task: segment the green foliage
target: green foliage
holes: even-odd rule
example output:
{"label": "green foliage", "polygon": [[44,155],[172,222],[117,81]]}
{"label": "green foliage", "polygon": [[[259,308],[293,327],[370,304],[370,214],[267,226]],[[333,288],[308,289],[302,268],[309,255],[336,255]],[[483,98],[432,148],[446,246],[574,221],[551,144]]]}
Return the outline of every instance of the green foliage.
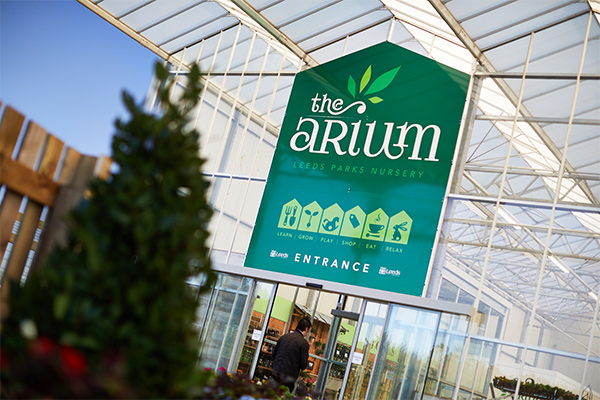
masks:
{"label": "green foliage", "polygon": [[290,393],[288,387],[284,386],[280,386],[273,380],[256,381],[252,380],[246,375],[228,373],[223,367],[217,371],[206,369],[203,374],[202,379],[204,383],[200,386],[195,394],[197,398],[204,400],[230,400],[234,399],[247,400],[259,399],[264,400],[311,400],[314,398],[320,398],[319,394],[310,388],[314,385],[314,380],[307,378],[308,374],[298,383],[294,393]]}
{"label": "green foliage", "polygon": [[257,382],[251,380],[247,375],[237,374],[233,375],[229,373],[224,369],[215,372],[209,369],[204,371],[206,383],[202,387],[196,397],[206,400],[227,399],[238,399],[242,398],[253,399],[258,398],[262,399],[275,400],[292,399],[293,397],[289,392],[288,388],[283,386],[279,387],[271,381]]}
{"label": "green foliage", "polygon": [[[43,267],[33,272],[24,288],[13,285],[9,302],[10,314],[3,320],[2,355],[9,362],[2,365],[2,391],[4,395],[24,389],[19,380],[19,367],[27,364],[28,349],[41,337],[59,346],[69,346],[82,354],[87,364],[83,375],[101,371],[119,374],[131,387],[124,396],[134,393],[141,398],[184,397],[189,387],[195,385],[196,335],[193,326],[196,308],[196,294],[185,282],[192,276],[201,274],[206,278],[205,289],[214,281],[206,245],[208,224],[211,214],[206,198],[207,182],[201,174],[202,160],[199,156],[198,133],[191,127],[190,120],[202,89],[199,70],[196,65],[190,71],[186,88],[173,96],[174,84],[166,68],[157,63],[155,74],[163,82],[157,94],[162,106],[160,115],[149,113],[128,94],[123,93],[123,101],[130,114],[129,122],[117,121],[112,147],[116,170],[107,181],[95,180],[91,183],[91,197],[70,213],[67,246],[53,250]],[[29,393],[30,397],[70,397],[68,393],[43,393]],[[111,354],[121,360],[118,369],[104,367]],[[119,397],[113,392],[103,390],[95,392],[99,396]]]}

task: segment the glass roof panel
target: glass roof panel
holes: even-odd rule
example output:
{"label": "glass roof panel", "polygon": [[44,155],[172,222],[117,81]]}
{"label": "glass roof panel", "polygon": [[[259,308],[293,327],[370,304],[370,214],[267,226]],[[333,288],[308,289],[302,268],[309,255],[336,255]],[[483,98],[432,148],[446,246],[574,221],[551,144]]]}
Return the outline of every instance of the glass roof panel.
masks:
{"label": "glass roof panel", "polygon": [[473,57],[464,47],[457,44],[442,37],[437,36],[429,31],[416,27],[411,24],[405,24],[404,26],[426,51],[425,55],[439,62],[466,73],[471,74],[473,67]]}
{"label": "glass roof panel", "polygon": [[583,114],[588,114],[585,118],[591,118],[596,120],[600,119],[600,80],[581,80],[579,86],[575,111],[575,118],[579,117]]}
{"label": "glass roof panel", "polygon": [[580,62],[588,16],[584,15],[575,19],[567,21],[535,34],[530,65],[530,72],[534,73],[538,72],[549,73],[575,73],[578,71]]}
{"label": "glass roof panel", "polygon": [[[356,34],[348,38],[348,40],[339,41],[334,44],[311,53],[311,55],[320,62],[326,62],[344,55],[352,53],[381,42],[381,38],[385,36],[388,30],[389,22],[383,22],[368,29],[362,30]],[[379,42],[376,40],[380,38]]]}
{"label": "glass roof panel", "polygon": [[394,18],[391,37],[389,37],[389,41],[426,57],[429,57],[429,53],[425,49],[421,43],[415,39],[412,35],[401,22]]}
{"label": "glass roof panel", "polygon": [[[186,51],[185,59],[191,62],[195,62],[195,60],[199,60],[201,64],[207,71],[210,67],[210,71],[222,71],[226,68],[228,57],[238,30],[239,23],[226,30],[222,31],[217,35],[209,37],[200,44],[197,51],[191,48]],[[200,53],[198,58],[198,52]]]}
{"label": "glass roof panel", "polygon": [[593,20],[590,27],[589,39],[588,40],[587,49],[584,61],[583,73],[588,73],[600,74],[600,51],[597,50],[600,49],[600,24],[598,24]]}
{"label": "glass roof panel", "polygon": [[134,29],[141,32],[150,27],[183,13],[184,14],[188,11],[200,5],[204,8],[203,4],[205,0],[174,0],[167,2],[156,1],[148,3],[132,12],[126,14],[120,19]]}
{"label": "glass roof panel", "polygon": [[489,11],[476,17],[463,22],[462,26],[469,31],[470,35],[477,43],[482,50],[503,42],[514,39],[546,26],[552,25],[558,20],[577,15],[590,9],[585,3],[566,3],[561,0],[556,1],[519,1],[508,3],[501,7]]}
{"label": "glass roof panel", "polygon": [[[578,70],[587,19],[587,16],[581,16],[535,34],[533,38],[532,52],[528,72],[533,73],[572,73]],[[524,61],[526,57],[530,40],[530,35],[485,52],[498,71],[513,71],[518,72],[524,70]]]}
{"label": "glass roof panel", "polygon": [[526,37],[516,40],[506,45],[497,47],[493,49],[486,51],[486,55],[492,63],[497,71],[506,72],[522,72],[524,68],[524,60],[526,56],[530,42],[530,37]]}
{"label": "glass roof panel", "polygon": [[193,46],[201,41],[205,38],[213,36],[216,33],[226,30],[233,26],[237,25],[239,22],[236,18],[229,16],[221,16],[203,25],[194,26],[190,30],[178,37],[169,39],[169,41],[162,44],[162,46],[168,53],[172,54],[176,53],[185,47]]}
{"label": "glass roof panel", "polygon": [[144,35],[162,46],[168,44],[172,46],[172,42],[184,36],[190,41],[190,37],[189,33],[193,32],[197,33],[198,28],[205,26],[214,22],[219,22],[219,26],[223,27],[224,22],[222,19],[228,14],[223,8],[216,4],[212,3],[208,3],[201,6],[197,6],[180,14],[176,14],[159,24],[150,27],[144,31]]}
{"label": "glass roof panel", "polygon": [[381,9],[381,2],[377,0],[366,0],[364,1],[353,1],[333,4],[332,6],[308,15],[291,23],[281,27],[281,30],[292,39],[298,42],[325,31],[331,26],[335,26],[352,20],[366,13],[374,10]]}
{"label": "glass roof panel", "polygon": [[99,0],[95,2],[112,15],[118,18],[140,7],[152,2],[154,0]]}
{"label": "glass roof panel", "polygon": [[[529,112],[536,117],[552,117],[568,119],[573,102],[575,90],[575,81],[571,79],[569,80],[555,80],[527,79],[525,83],[523,94],[523,100]],[[509,80],[515,86],[517,90],[521,80]]]}
{"label": "glass roof panel", "polygon": [[261,11],[261,14],[265,16],[269,21],[280,28],[295,20],[301,19],[319,10],[324,9],[338,2],[341,0],[299,1],[288,0],[277,3]]}
{"label": "glass roof panel", "polygon": [[443,21],[428,1],[422,0],[403,1],[381,0],[393,13],[397,18],[414,26],[423,29],[441,37],[452,40],[456,39],[456,37],[449,27]]}
{"label": "glass roof panel", "polygon": [[[310,53],[314,49],[333,42],[343,39],[347,36],[352,36],[366,29],[366,27],[370,27],[384,23],[390,19],[389,13],[382,11],[367,14],[344,22],[336,26],[333,26],[326,30],[299,41],[299,44]],[[381,39],[381,34],[371,34],[372,39],[370,41]]]}
{"label": "glass roof panel", "polygon": [[229,66],[227,71],[228,73],[235,72],[242,72],[246,70],[247,66],[246,64],[250,62],[250,57],[252,54],[252,48],[257,41],[256,38],[251,30],[244,26],[240,26],[240,32],[236,33],[238,36],[235,46],[235,50],[232,59],[228,62]]}
{"label": "glass roof panel", "polygon": [[516,1],[514,0],[488,0],[484,2],[480,2],[453,0],[443,0],[444,4],[450,9],[452,10],[453,14],[461,24],[468,20],[509,3]]}
{"label": "glass roof panel", "polygon": [[285,0],[254,0],[250,2],[254,8],[259,11],[262,11],[266,9],[283,1]]}

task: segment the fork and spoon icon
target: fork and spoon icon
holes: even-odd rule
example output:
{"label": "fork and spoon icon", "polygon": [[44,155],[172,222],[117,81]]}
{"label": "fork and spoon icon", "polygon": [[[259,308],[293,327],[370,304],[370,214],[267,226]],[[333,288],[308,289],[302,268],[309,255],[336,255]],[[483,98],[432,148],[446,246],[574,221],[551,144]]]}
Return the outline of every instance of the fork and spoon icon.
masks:
{"label": "fork and spoon icon", "polygon": [[[285,216],[286,214],[283,224],[285,226],[287,226],[288,222],[288,216],[289,218],[289,224],[290,226],[294,226],[296,219],[297,206],[293,206],[293,211],[291,206],[287,206],[285,210]],[[290,216],[291,213],[291,218]]]}

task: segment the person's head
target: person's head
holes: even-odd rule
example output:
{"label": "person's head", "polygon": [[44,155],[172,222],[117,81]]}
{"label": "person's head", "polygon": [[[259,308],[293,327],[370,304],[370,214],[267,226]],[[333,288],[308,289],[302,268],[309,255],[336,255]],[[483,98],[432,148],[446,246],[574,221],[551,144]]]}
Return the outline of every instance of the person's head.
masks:
{"label": "person's head", "polygon": [[308,317],[303,317],[298,323],[295,330],[299,331],[305,335],[311,327],[313,325]]}

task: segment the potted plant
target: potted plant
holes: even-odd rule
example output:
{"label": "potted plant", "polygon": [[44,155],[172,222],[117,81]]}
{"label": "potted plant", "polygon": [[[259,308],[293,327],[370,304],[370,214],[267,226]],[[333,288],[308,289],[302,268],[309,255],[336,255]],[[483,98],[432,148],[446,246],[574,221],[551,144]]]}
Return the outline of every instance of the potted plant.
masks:
{"label": "potted plant", "polygon": [[[519,395],[525,396],[538,399],[555,400],[574,400],[578,399],[578,395],[558,387],[549,385],[536,383],[532,378],[528,378],[521,382],[519,389]],[[505,392],[512,393],[516,392],[517,378],[510,379],[504,376],[497,376],[499,377],[494,377],[492,383],[494,387]]]}

